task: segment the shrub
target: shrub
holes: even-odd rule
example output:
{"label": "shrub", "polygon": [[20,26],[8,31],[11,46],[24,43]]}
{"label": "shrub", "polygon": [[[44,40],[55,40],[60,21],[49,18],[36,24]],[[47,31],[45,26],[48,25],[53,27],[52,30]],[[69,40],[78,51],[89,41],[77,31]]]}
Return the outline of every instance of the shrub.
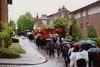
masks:
{"label": "shrub", "polygon": [[88,37],[91,38],[96,38],[97,36],[96,31],[94,27],[90,25],[88,29]]}
{"label": "shrub", "polygon": [[65,37],[68,39],[72,39],[72,36],[68,35]]}
{"label": "shrub", "polygon": [[10,50],[15,51],[16,51],[20,54],[25,54],[26,53],[25,50],[24,50],[21,48],[10,48]]}
{"label": "shrub", "polygon": [[11,46],[12,42],[12,40],[8,34],[6,33],[0,33],[0,38],[2,38],[5,42],[4,47],[9,48],[7,47]]}
{"label": "shrub", "polygon": [[20,58],[22,56],[16,51],[14,51],[8,48],[0,48],[0,58]]}
{"label": "shrub", "polygon": [[19,43],[19,39],[15,38],[12,38],[12,42],[15,43]]}

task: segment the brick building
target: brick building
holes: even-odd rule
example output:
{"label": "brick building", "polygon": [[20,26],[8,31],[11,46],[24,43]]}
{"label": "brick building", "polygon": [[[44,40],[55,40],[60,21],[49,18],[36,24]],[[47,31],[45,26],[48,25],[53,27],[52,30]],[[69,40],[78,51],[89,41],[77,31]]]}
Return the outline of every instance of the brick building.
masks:
{"label": "brick building", "polygon": [[[1,21],[5,23],[9,22],[8,21],[8,4],[12,4],[12,0],[0,0],[0,21]],[[3,42],[4,43],[2,39],[0,39],[0,47],[3,46]],[[0,32],[2,32],[2,26],[0,24]]]}
{"label": "brick building", "polygon": [[60,7],[57,12],[47,16],[48,15],[44,15],[44,14],[39,18],[38,19],[35,23],[35,29],[36,31],[40,29],[43,25],[53,25],[53,21],[57,18],[63,18],[67,20],[69,23],[71,19],[72,18],[68,16],[70,16],[70,12],[71,11],[67,10],[63,5],[61,9]]}
{"label": "brick building", "polygon": [[100,37],[100,1],[99,0],[95,2],[81,8],[72,12],[71,12],[76,19],[77,24],[81,30],[81,36],[84,37],[88,37],[87,30],[89,25],[94,26],[94,28],[95,28],[97,33],[97,37]]}
{"label": "brick building", "polygon": [[[38,18],[38,17],[36,18],[35,26],[34,26],[34,32],[41,29],[40,29],[43,25],[52,25],[51,19],[47,17],[47,15],[43,14],[41,17]],[[37,15],[38,16],[38,15]]]}
{"label": "brick building", "polygon": [[[52,14],[44,17],[49,18],[49,23],[53,23],[53,21],[57,18],[65,18],[69,24],[69,25],[72,24],[72,16],[74,16],[76,20],[76,22],[79,27],[81,31],[81,37],[88,37],[88,26],[90,25],[94,27],[97,33],[97,37],[100,37],[100,29],[99,31],[100,27],[100,0],[99,0],[95,2],[83,7],[76,10],[72,12],[71,12],[68,10],[63,6],[63,7],[58,9],[58,12]],[[42,26],[41,22],[42,24],[42,21],[37,22],[39,23],[36,22],[37,25],[35,25],[36,27],[34,28],[38,29]],[[46,23],[48,23],[47,21]],[[43,18],[42,19],[43,21]]]}

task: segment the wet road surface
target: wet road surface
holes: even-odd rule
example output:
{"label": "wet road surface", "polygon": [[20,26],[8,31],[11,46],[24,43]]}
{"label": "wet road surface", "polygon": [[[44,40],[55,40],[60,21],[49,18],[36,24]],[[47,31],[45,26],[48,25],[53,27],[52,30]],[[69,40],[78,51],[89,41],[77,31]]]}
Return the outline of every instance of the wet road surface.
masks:
{"label": "wet road surface", "polygon": [[55,52],[55,57],[51,56],[50,58],[49,56],[44,49],[39,49],[38,51],[42,53],[48,60],[47,62],[41,64],[35,65],[21,65],[18,67],[68,67],[66,66],[65,66],[63,57],[62,56],[61,54],[59,57],[58,57],[56,53],[56,49]]}

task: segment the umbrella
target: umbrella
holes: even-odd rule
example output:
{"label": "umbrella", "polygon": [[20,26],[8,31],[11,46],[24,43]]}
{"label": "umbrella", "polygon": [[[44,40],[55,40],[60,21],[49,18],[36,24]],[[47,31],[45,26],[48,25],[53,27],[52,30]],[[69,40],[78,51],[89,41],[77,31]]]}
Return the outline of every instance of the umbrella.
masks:
{"label": "umbrella", "polygon": [[71,44],[68,42],[61,42],[64,44]]}
{"label": "umbrella", "polygon": [[46,38],[46,40],[53,40],[50,38]]}
{"label": "umbrella", "polygon": [[86,41],[92,45],[90,46],[96,46],[96,42],[92,40],[88,40]]}
{"label": "umbrella", "polygon": [[39,33],[37,34],[35,35],[37,36],[43,36]]}
{"label": "umbrella", "polygon": [[69,39],[63,39],[63,42],[71,42],[71,40]]}
{"label": "umbrella", "polygon": [[77,42],[73,45],[76,46],[74,45],[85,46],[91,46],[91,44],[84,40]]}
{"label": "umbrella", "polygon": [[76,60],[84,58],[85,60],[85,56],[84,53],[80,52],[74,52],[76,53],[72,53],[70,57],[69,56],[70,60]]}
{"label": "umbrella", "polygon": [[91,48],[87,50],[88,52],[93,53],[100,53],[100,48]]}

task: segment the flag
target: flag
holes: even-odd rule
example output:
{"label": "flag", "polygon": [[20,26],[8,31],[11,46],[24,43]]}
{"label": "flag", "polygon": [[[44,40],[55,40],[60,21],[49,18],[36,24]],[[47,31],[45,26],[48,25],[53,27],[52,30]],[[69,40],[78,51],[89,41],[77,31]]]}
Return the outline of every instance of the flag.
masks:
{"label": "flag", "polygon": [[49,30],[49,34],[55,34],[56,32],[56,30],[54,29],[50,31]]}
{"label": "flag", "polygon": [[58,31],[61,33],[63,31],[62,28],[58,27]]}
{"label": "flag", "polygon": [[41,33],[43,33],[42,36],[42,38],[46,38],[46,29],[45,28],[41,30]]}

